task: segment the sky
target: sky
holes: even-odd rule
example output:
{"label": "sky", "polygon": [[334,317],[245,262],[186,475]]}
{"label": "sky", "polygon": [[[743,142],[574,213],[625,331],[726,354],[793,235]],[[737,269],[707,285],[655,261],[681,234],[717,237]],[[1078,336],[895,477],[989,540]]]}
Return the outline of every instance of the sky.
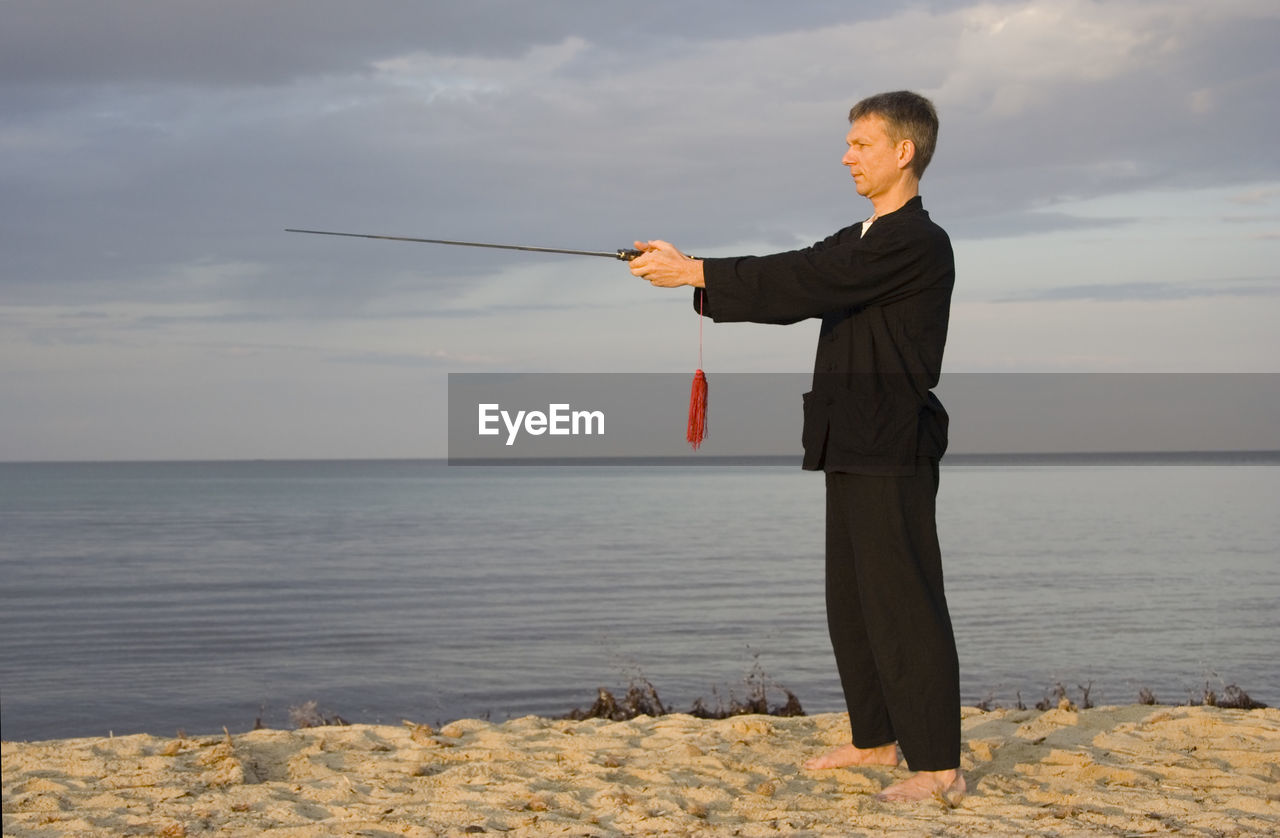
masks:
{"label": "sky", "polygon": [[[421,2],[302,0],[0,0],[0,460],[444,457],[448,373],[692,372],[698,363],[699,326],[686,291],[652,289],[614,261],[287,234],[288,227],[606,250],[660,237],[697,256],[723,256],[800,248],[870,214],[841,164],[849,106],[869,93],[907,88],[931,97],[941,116],[940,146],[920,187],[927,210],[952,236],[958,268],[944,372],[1280,372],[1280,105],[1280,7],[1272,0],[1036,0],[902,3],[721,1],[627,4],[588,0]],[[716,373],[802,372],[810,366],[817,325],[706,324],[702,363],[713,385]]]}

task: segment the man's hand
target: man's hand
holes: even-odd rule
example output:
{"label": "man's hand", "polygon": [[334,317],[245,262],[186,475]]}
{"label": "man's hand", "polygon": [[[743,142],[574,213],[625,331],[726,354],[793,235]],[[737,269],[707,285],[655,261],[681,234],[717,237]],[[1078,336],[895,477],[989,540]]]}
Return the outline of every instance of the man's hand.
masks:
{"label": "man's hand", "polygon": [[629,263],[632,274],[648,281],[655,287],[678,287],[682,286],[705,287],[703,276],[703,261],[687,257],[667,241],[655,240],[646,242],[636,241],[635,248],[644,252]]}

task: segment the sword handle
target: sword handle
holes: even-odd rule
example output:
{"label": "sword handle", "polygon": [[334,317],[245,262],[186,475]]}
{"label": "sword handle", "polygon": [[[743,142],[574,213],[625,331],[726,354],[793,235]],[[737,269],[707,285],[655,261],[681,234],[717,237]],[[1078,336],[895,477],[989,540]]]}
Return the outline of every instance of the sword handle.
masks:
{"label": "sword handle", "polygon": [[[618,249],[616,252],[616,259],[624,261],[631,261],[643,254],[643,251],[632,249]],[[687,258],[692,259],[699,259],[699,257],[686,254]]]}

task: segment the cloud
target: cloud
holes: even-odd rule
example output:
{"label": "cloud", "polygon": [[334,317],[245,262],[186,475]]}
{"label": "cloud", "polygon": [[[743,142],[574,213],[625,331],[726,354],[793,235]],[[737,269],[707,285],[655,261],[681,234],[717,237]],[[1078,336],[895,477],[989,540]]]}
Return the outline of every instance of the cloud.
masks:
{"label": "cloud", "polygon": [[[104,6],[121,17],[87,56],[66,41],[95,18],[70,23],[48,4],[26,5],[14,28],[64,54],[67,74],[105,74],[30,110],[29,84],[11,82],[0,95],[12,111],[1,135],[0,242],[11,255],[0,281],[12,301],[84,300],[208,294],[183,275],[185,265],[261,264],[260,276],[220,275],[217,288],[248,303],[313,311],[357,309],[425,276],[434,277],[445,304],[468,283],[518,262],[470,253],[298,241],[280,233],[288,225],[607,249],[658,234],[697,252],[716,252],[743,240],[783,248],[820,237],[862,210],[838,164],[844,111],[862,91],[909,85],[934,95],[944,118],[940,150],[924,186],[929,207],[959,237],[1007,237],[1109,224],[1061,209],[1069,201],[1132,190],[1220,181],[1246,186],[1261,174],[1280,178],[1256,96],[1276,71],[1259,34],[1275,29],[1277,14],[1264,5],[1033,2],[919,6],[868,16],[829,5],[791,27],[774,27],[776,14],[686,30],[679,40],[613,37],[609,14],[569,24],[575,5],[549,4],[552,21],[521,28],[521,10],[508,6],[432,6],[429,13],[387,10],[379,27],[355,23],[347,6],[316,6],[320,29],[253,48],[226,34],[235,20],[248,40],[275,39],[304,8],[211,4],[180,14],[168,6]],[[204,75],[163,72],[165,50],[190,51],[200,67],[195,33],[224,51]],[[1186,142],[1210,147],[1227,125],[1241,127],[1228,154],[1187,170]],[[1199,117],[1181,95],[1189,78],[1212,92],[1213,118]],[[128,68],[138,53],[157,63],[155,75],[135,82]],[[429,24],[433,33],[462,32],[453,47],[443,37],[405,38]],[[502,19],[481,39],[486,12]],[[129,25],[156,37],[137,45]],[[316,63],[336,38],[343,48]]]}
{"label": "cloud", "polygon": [[0,31],[0,78],[45,83],[135,84],[152,82],[207,85],[277,85],[312,76],[357,73],[387,56],[420,50],[438,55],[501,58],[573,37],[616,46],[620,51],[659,41],[680,48],[691,40],[740,37],[746,34],[808,28],[855,16],[863,19],[890,14],[881,3],[817,0],[784,6],[770,0],[705,0],[694,5],[678,0],[652,0],[642,8],[592,0],[559,0],[535,4],[513,0],[422,0],[412,3],[372,0],[354,4],[340,0],[223,0],[211,3],[175,3],[168,0],[93,0],[89,2],[48,3],[43,0],[7,0],[4,27]]}
{"label": "cloud", "polygon": [[1247,190],[1238,194],[1229,196],[1228,201],[1247,206],[1260,206],[1272,204],[1273,199],[1280,197],[1280,186],[1267,186]]}
{"label": "cloud", "polygon": [[360,352],[328,356],[323,360],[327,363],[406,367],[420,367],[447,370],[490,365],[497,359],[493,356],[485,355],[459,354],[437,349],[433,351],[418,354],[375,352]]}
{"label": "cloud", "polygon": [[1114,230],[1137,223],[1135,218],[1086,216],[1056,211],[1014,211],[1001,213],[994,210],[978,218],[961,217],[953,221],[948,220],[947,229],[951,237],[968,239],[1009,238],[1054,232],[1109,229]]}
{"label": "cloud", "polygon": [[1080,300],[1109,301],[1142,300],[1182,300],[1213,297],[1280,297],[1280,276],[1179,282],[1143,281],[1118,282],[1054,286],[1007,296],[998,301],[1011,302]]}
{"label": "cloud", "polygon": [[1013,117],[1041,109],[1050,88],[1077,85],[1091,86],[1131,73],[1154,54],[1170,48],[1165,33],[1149,21],[1135,21],[1132,6],[1101,14],[1097,4],[1073,0],[1043,1],[1001,6],[984,4],[957,11],[951,25],[951,67],[941,85],[934,89],[939,98],[956,105],[980,108],[995,117]]}
{"label": "cloud", "polygon": [[[828,0],[786,5],[769,0],[656,1],[641,8],[595,0],[347,3],[334,0],[196,3],[141,0],[6,2],[0,52],[0,280],[6,366],[25,381],[55,368],[70,393],[91,369],[114,364],[123,379],[182,380],[177,360],[252,349],[277,365],[226,366],[227,382],[250,369],[272,393],[268,370],[350,376],[355,367],[412,378],[423,358],[494,359],[491,363],[565,369],[683,365],[694,322],[686,300],[637,291],[623,265],[387,242],[329,241],[283,233],[296,227],[607,250],[659,236],[704,256],[803,246],[866,214],[839,162],[848,107],[867,92],[913,87],[933,97],[943,118],[939,150],[922,187],[927,205],[965,255],[963,294],[1036,303],[1190,301],[1226,294],[1264,309],[1273,304],[1274,212],[1280,163],[1273,149],[1280,11],[1271,0],[1225,0],[1221,3],[1061,0],[892,4]],[[723,364],[774,369],[809,355],[808,333],[736,327],[717,331]],[[1181,207],[1203,208],[1204,220],[1176,224],[1156,216]],[[1077,351],[1117,354],[1119,344]]]}
{"label": "cloud", "polygon": [[[1267,35],[1277,24],[1266,4],[1041,3],[914,6],[893,14],[824,3],[789,26],[760,4],[735,5],[737,24],[716,22],[712,3],[675,39],[616,35],[638,26],[619,11],[580,14],[587,4],[543,4],[535,16],[520,4],[394,4],[367,11],[344,4],[102,4],[73,17],[48,4],[22,4],[0,55],[13,62],[0,145],[15,150],[3,167],[7,195],[0,216],[37,248],[50,245],[46,225],[23,222],[18,203],[42,220],[61,215],[100,253],[149,229],[156,235],[137,244],[168,262],[236,238],[262,259],[284,253],[226,219],[255,220],[262,232],[315,217],[403,232],[498,230],[534,240],[565,235],[569,227],[599,239],[666,224],[703,249],[767,233],[765,224],[824,232],[858,207],[838,167],[843,112],[859,94],[886,87],[917,87],[936,97],[944,119],[939,157],[925,185],[930,201],[980,234],[998,234],[1012,214],[1066,200],[1167,183],[1228,179],[1244,183],[1276,168],[1267,138],[1276,125],[1255,102],[1276,79]],[[1187,132],[1214,140],[1231,125],[1234,150],[1203,172],[1184,163]],[[1200,126],[1184,94],[1192,80],[1214,104]],[[41,75],[33,45],[58,58],[61,75]],[[455,254],[436,261],[458,269],[468,261]],[[189,71],[168,66],[186,56]],[[181,221],[208,232],[178,230]]]}

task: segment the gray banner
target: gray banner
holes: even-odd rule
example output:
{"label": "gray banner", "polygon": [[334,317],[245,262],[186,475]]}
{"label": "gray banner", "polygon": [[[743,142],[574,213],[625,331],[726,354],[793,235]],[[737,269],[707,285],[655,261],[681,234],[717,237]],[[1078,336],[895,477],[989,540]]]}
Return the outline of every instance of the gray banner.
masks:
{"label": "gray banner", "polygon": [[[637,458],[673,463],[755,461],[762,457],[800,462],[801,395],[811,388],[811,374],[709,373],[707,437],[696,453],[685,440],[692,375],[679,374],[457,373],[448,375],[448,451],[450,464],[541,463],[604,463]],[[950,415],[950,454],[994,454],[1263,451],[1280,450],[1280,374],[975,374],[947,374],[935,391]]]}

